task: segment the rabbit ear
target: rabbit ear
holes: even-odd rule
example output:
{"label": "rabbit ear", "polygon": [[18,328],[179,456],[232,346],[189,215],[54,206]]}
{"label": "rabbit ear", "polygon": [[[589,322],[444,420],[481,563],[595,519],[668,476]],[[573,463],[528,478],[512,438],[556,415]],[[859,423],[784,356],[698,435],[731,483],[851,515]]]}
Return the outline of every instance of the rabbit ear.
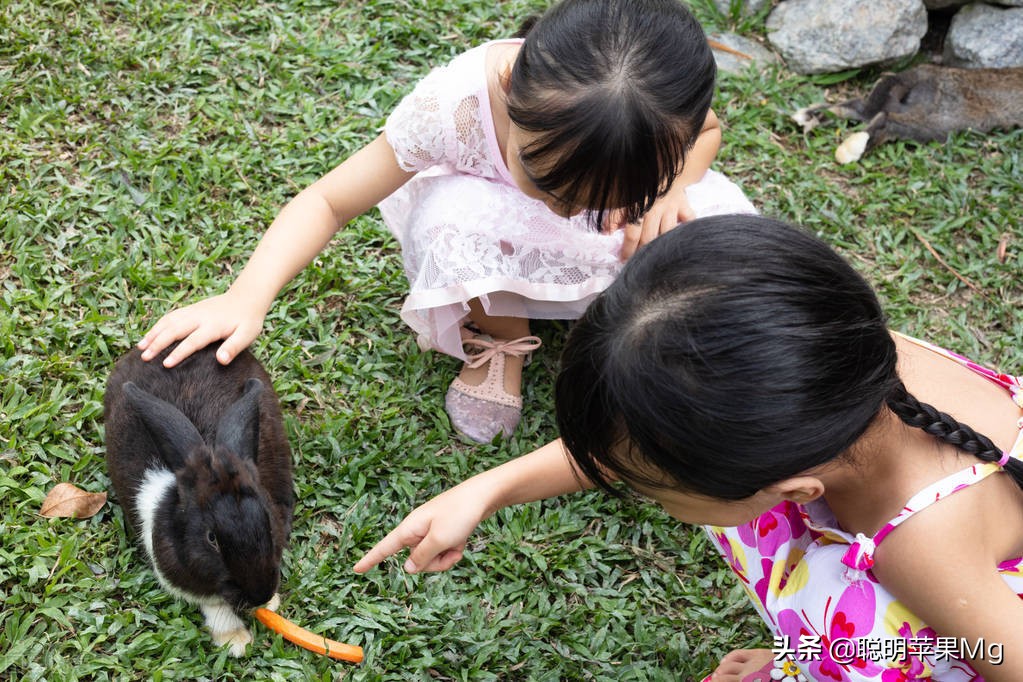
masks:
{"label": "rabbit ear", "polygon": [[140,416],[166,463],[174,470],[180,469],[191,451],[204,444],[202,437],[190,420],[174,405],[151,394],[129,381],[122,385],[123,392],[128,401]]}
{"label": "rabbit ear", "polygon": [[259,436],[259,401],[263,388],[262,382],[254,377],[246,381],[243,395],[225,412],[218,423],[216,444],[236,453],[241,457],[255,461]]}

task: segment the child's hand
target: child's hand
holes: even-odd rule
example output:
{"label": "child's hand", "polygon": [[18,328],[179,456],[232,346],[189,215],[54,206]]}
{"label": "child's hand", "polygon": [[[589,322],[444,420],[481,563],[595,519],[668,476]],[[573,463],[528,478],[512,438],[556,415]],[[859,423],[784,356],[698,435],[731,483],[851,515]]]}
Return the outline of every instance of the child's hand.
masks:
{"label": "child's hand", "polygon": [[372,548],[355,565],[353,570],[357,573],[365,573],[387,558],[407,547],[413,548],[404,566],[404,570],[409,573],[445,571],[450,568],[462,558],[467,539],[487,514],[487,507],[481,501],[484,496],[475,490],[471,479],[432,499],[414,510],[393,530]]}
{"label": "child's hand", "polygon": [[696,217],[690,205],[684,190],[680,191],[672,191],[658,199],[640,222],[628,224],[621,226],[624,231],[624,240],[620,253],[620,257],[623,262],[627,260],[637,251],[639,247],[648,243],[657,237],[675,228],[679,223],[691,220]]}
{"label": "child's hand", "polygon": [[159,320],[138,344],[138,348],[143,350],[142,359],[149,360],[180,338],[184,340],[162,361],[165,367],[173,367],[194,352],[219,339],[226,339],[217,352],[218,361],[226,365],[242,350],[249,346],[261,330],[265,311],[228,292],[168,313]]}

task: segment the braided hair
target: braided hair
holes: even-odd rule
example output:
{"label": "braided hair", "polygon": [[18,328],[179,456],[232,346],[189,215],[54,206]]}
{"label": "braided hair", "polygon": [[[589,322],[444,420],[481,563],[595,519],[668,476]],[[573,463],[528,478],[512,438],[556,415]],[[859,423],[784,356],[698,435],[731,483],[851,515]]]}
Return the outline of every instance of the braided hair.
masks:
{"label": "braided hair", "polygon": [[[948,443],[986,462],[999,462],[1005,454],[987,437],[949,415],[926,403],[920,401],[910,394],[900,382],[893,390],[886,400],[887,407],[906,424],[920,429],[944,442]],[[1002,467],[1010,475],[1023,488],[1023,461],[1011,458]]]}
{"label": "braided hair", "polygon": [[[772,484],[843,456],[888,406],[901,420],[986,461],[1000,461],[1002,454],[989,439],[909,395],[896,371],[897,352],[877,297],[867,282],[822,240],[784,223],[758,216],[734,215],[698,219],[654,240],[629,261],[616,281],[591,304],[568,336],[556,385],[557,422],[564,442],[583,475],[614,494],[621,494],[609,475],[654,487],[669,487],[726,500],[744,499]],[[1019,460],[1004,466],[1023,487]]]}

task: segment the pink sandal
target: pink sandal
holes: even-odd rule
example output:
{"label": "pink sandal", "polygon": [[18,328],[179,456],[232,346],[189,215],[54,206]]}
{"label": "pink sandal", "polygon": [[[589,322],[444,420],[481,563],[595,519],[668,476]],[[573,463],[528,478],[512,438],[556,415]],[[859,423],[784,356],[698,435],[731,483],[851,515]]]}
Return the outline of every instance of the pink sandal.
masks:
{"label": "pink sandal", "polygon": [[457,378],[451,384],[446,396],[445,407],[455,429],[475,442],[488,443],[501,432],[506,437],[511,435],[520,421],[523,398],[508,393],[504,388],[505,355],[526,356],[527,362],[531,353],[540,347],[541,341],[537,336],[527,336],[508,341],[499,340],[463,328],[463,347],[468,355],[466,365],[471,368],[478,368],[490,362],[486,378],[479,386],[472,386]]}

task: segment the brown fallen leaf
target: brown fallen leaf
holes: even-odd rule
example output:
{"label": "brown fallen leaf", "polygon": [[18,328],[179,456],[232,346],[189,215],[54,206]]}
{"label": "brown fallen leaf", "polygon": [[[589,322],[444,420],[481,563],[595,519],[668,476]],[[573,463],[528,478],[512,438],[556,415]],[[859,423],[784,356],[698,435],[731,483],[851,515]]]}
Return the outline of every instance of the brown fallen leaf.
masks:
{"label": "brown fallen leaf", "polygon": [[999,263],[1005,263],[1007,257],[1007,253],[1009,240],[1009,234],[1003,234],[998,244],[996,254]]}
{"label": "brown fallen leaf", "polygon": [[44,517],[55,517],[88,518],[96,514],[108,500],[106,492],[96,493],[91,493],[84,491],[70,483],[63,482],[58,484],[51,489],[43,502],[40,513]]}

